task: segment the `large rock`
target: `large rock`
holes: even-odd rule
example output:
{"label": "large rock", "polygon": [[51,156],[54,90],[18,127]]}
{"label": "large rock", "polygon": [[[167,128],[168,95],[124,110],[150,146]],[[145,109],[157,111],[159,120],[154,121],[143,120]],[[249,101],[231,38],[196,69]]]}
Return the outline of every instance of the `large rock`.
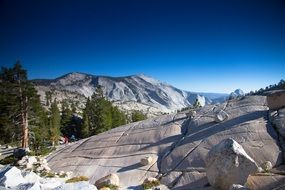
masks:
{"label": "large rock", "polygon": [[23,177],[20,170],[18,168],[14,167],[6,166],[8,167],[3,168],[0,172],[0,186],[2,186],[10,188],[15,187],[22,183],[27,183],[27,182]]}
{"label": "large rock", "polygon": [[95,186],[98,188],[105,187],[103,186],[108,186],[112,185],[113,186],[118,186],[118,188],[120,184],[119,182],[119,178],[117,174],[111,173],[113,174],[110,174],[102,178],[97,181],[96,180]]}
{"label": "large rock", "polygon": [[274,190],[272,189],[279,190],[284,190],[285,188],[285,176],[276,174],[277,175],[255,175],[249,176],[249,178],[247,180],[247,185],[250,190]]}
{"label": "large rock", "polygon": [[223,190],[228,190],[232,184],[245,184],[249,175],[257,171],[258,167],[254,160],[249,156],[247,154],[244,150],[241,145],[238,144],[235,140],[231,139],[225,139],[211,149],[208,154],[206,158],[206,172],[209,183],[214,187],[219,188]]}
{"label": "large rock", "polygon": [[267,100],[268,106],[271,110],[276,110],[282,108],[284,108],[285,106],[285,90],[278,90],[280,91],[275,91],[271,93],[270,92],[267,96]]}
{"label": "large rock", "polygon": [[[51,169],[57,172],[62,171],[73,171],[73,175],[82,175],[89,176],[92,184],[101,178],[111,173],[116,173],[120,179],[120,185],[121,189],[131,189],[142,184],[144,179],[148,177],[155,177],[162,175],[162,183],[167,185],[174,186],[173,188],[178,190],[203,188],[208,182],[205,170],[206,164],[206,155],[212,147],[227,138],[233,138],[242,146],[249,156],[255,160],[259,165],[266,161],[270,161],[273,167],[282,163],[282,152],[278,142],[278,135],[268,119],[268,110],[266,96],[246,96],[239,100],[231,100],[226,103],[218,105],[209,105],[202,108],[198,109],[195,117],[190,119],[183,113],[166,115],[122,126],[89,138],[78,141],[71,145],[67,145],[50,155],[47,159]],[[224,110],[229,116],[227,120],[219,123],[215,123],[215,115],[218,110]],[[142,166],[139,161],[147,155],[152,157],[154,161],[151,165]]]}
{"label": "large rock", "polygon": [[224,111],[222,110],[218,112],[215,116],[215,120],[217,123],[227,120],[229,117],[229,115]]}
{"label": "large rock", "polygon": [[23,148],[16,148],[18,149],[14,149],[13,154],[16,158],[20,159],[25,156],[27,155],[27,150]]}

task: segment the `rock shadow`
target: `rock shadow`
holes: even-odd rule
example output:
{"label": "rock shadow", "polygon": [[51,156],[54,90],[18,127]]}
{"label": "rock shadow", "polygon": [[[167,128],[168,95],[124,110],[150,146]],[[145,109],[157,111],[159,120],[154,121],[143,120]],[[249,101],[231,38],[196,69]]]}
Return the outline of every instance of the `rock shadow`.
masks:
{"label": "rock shadow", "polygon": [[117,171],[119,173],[128,171],[136,169],[143,167],[140,163],[136,163],[131,165],[130,165],[122,168]]}

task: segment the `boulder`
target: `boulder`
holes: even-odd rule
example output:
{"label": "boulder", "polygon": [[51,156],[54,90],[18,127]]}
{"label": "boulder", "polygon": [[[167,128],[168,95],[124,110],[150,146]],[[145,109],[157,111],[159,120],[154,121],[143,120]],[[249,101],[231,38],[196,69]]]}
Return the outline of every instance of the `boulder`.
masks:
{"label": "boulder", "polygon": [[285,107],[285,90],[281,90],[279,91],[275,91],[267,95],[267,102],[269,109],[274,110],[275,110]]}
{"label": "boulder", "polygon": [[250,190],[250,189],[241,185],[237,184],[233,184],[230,188],[229,190]]}
{"label": "boulder", "polygon": [[215,121],[218,123],[226,120],[230,117],[229,116],[225,111],[222,110],[220,111],[217,113],[216,113],[215,117]]}
{"label": "boulder", "polygon": [[42,190],[42,188],[41,188],[39,183],[26,183],[24,184],[19,184],[21,185],[17,186],[17,190]]}
{"label": "boulder", "polygon": [[4,168],[0,171],[0,186],[8,187],[9,188],[15,187],[22,183],[27,183],[27,182],[23,177],[20,170],[19,169],[15,167],[8,166]]}
{"label": "boulder", "polygon": [[26,149],[22,148],[16,148],[18,149],[14,149],[13,154],[16,158],[20,159],[25,156],[27,155],[27,153]]}
{"label": "boulder", "polygon": [[33,165],[34,164],[38,162],[35,156],[29,156],[27,161],[28,163]]}
{"label": "boulder", "polygon": [[36,183],[39,183],[41,179],[42,178],[35,173],[33,172],[29,172],[25,174],[24,173],[23,177],[27,183],[34,183],[32,184]]}
{"label": "boulder", "polygon": [[95,185],[97,188],[101,188],[105,186],[113,185],[115,186],[119,186],[119,178],[117,174],[113,173],[111,174],[110,174],[96,181]]}
{"label": "boulder", "polygon": [[146,157],[141,159],[140,163],[142,164],[140,165],[146,166],[152,164],[153,160],[154,159],[150,156],[148,156]]}
{"label": "boulder", "polygon": [[228,190],[232,184],[245,184],[249,175],[256,172],[258,169],[258,167],[254,160],[249,156],[247,154],[244,150],[241,145],[240,145],[233,139],[229,138],[222,141],[218,144],[213,147],[208,153],[206,159],[206,173],[209,183],[214,187],[219,188],[223,190]]}

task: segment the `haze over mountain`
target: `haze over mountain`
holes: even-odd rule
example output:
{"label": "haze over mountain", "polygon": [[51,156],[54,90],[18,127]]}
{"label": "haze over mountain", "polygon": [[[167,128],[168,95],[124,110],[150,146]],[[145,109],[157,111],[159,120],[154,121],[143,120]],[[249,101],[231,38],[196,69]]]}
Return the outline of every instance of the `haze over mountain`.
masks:
{"label": "haze over mountain", "polygon": [[50,91],[53,93],[53,97],[60,101],[64,99],[71,99],[77,102],[79,107],[83,107],[82,102],[85,102],[86,98],[92,95],[98,85],[102,86],[105,96],[106,97],[124,110],[141,110],[145,112],[164,112],[169,113],[192,105],[197,98],[201,105],[209,104],[216,101],[221,101],[229,95],[225,94],[211,93],[199,93],[182,90],[148,76],[142,74],[123,77],[97,76],[83,73],[73,72],[54,79],[37,79],[32,81],[36,86],[36,88],[41,96],[42,101],[45,102],[46,91]]}

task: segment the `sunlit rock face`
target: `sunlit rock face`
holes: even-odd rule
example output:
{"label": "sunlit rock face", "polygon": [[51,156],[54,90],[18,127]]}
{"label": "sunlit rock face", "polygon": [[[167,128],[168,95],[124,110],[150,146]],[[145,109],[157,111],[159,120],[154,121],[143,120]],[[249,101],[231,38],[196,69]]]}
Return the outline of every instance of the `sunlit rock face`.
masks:
{"label": "sunlit rock face", "polygon": [[[56,98],[58,102],[64,99],[70,99],[75,102],[78,107],[82,109],[87,97],[90,97],[94,92],[98,85],[102,86],[106,98],[107,98],[124,111],[135,110],[140,110],[152,116],[158,115],[162,115],[162,113],[171,113],[186,107],[190,106],[198,99],[199,103],[203,106],[212,102],[211,98],[215,99],[227,96],[226,94],[205,93],[202,95],[197,93],[184,91],[145,75],[137,75],[122,77],[117,77],[97,76],[75,72],[63,76],[53,80],[45,80],[43,79],[33,80],[34,83],[43,103],[46,103],[46,91],[52,91],[53,93],[52,99]],[[224,100],[221,99],[214,102],[221,102]]]}
{"label": "sunlit rock face", "polygon": [[[91,183],[95,183],[99,179],[112,173],[118,174],[121,189],[133,188],[140,186],[147,177],[155,177],[160,178],[161,183],[172,189],[196,189],[201,188],[209,184],[206,174],[206,157],[210,149],[225,139],[232,138],[242,146],[247,155],[253,159],[258,166],[266,161],[270,161],[274,167],[282,164],[282,152],[278,141],[278,135],[268,118],[268,110],[266,97],[260,96],[249,96],[239,100],[231,100],[219,105],[210,105],[197,109],[194,117],[186,117],[187,113],[182,113],[166,115],[122,126],[92,137],[81,140],[73,144],[67,145],[48,157],[48,163],[53,170],[73,171],[79,175],[85,175],[90,177]],[[215,115],[222,110],[228,114],[228,119],[221,122],[215,122]],[[152,157],[152,164],[143,165],[139,162],[146,157]]]}

